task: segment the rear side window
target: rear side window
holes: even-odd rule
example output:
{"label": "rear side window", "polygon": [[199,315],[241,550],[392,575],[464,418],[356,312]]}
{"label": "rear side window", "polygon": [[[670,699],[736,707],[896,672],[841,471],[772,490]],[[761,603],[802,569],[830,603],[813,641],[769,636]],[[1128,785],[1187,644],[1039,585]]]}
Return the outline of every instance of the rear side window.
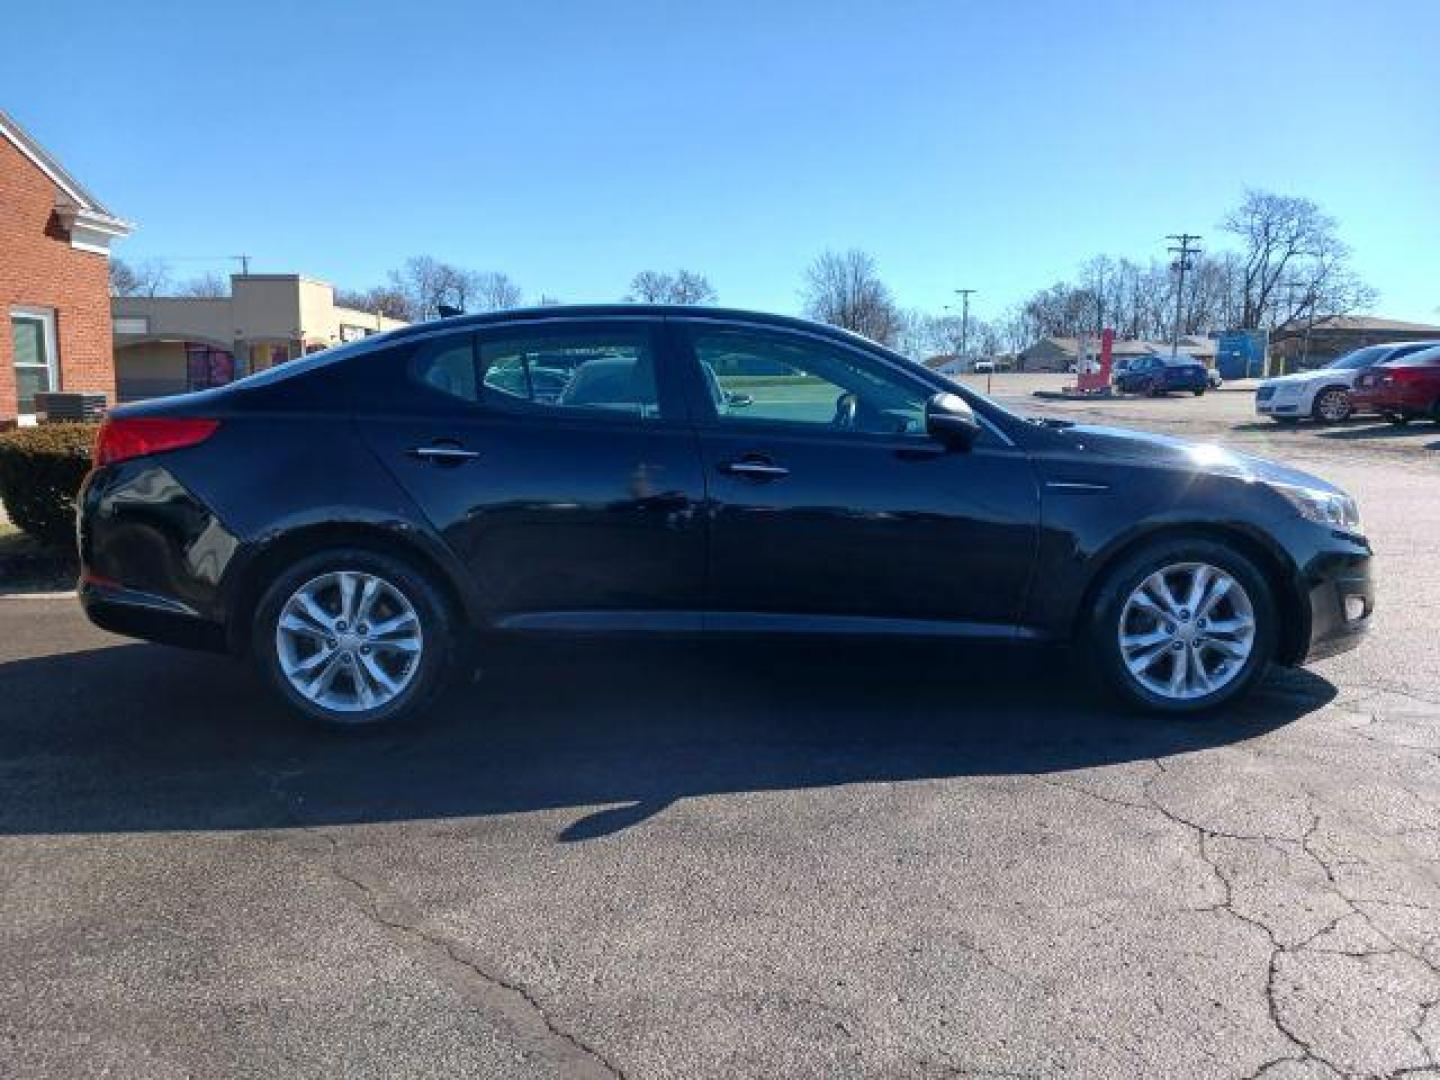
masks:
{"label": "rear side window", "polygon": [[659,419],[661,412],[656,360],[647,330],[601,327],[589,330],[541,332],[490,339],[481,338],[478,347],[479,392],[482,403],[501,409],[536,413],[582,410],[641,420]]}
{"label": "rear side window", "polygon": [[410,377],[425,387],[473,403],[479,403],[472,336],[466,335],[439,339],[421,348],[412,361]]}

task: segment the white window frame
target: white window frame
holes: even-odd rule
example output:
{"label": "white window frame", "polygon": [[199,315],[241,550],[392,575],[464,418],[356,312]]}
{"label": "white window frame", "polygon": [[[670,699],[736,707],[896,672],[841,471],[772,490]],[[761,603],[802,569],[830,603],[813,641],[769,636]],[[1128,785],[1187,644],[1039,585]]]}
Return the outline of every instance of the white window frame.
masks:
{"label": "white window frame", "polygon": [[[6,328],[13,336],[13,323],[16,318],[38,320],[42,325],[42,335],[46,356],[49,392],[56,392],[62,389],[60,382],[60,367],[57,344],[55,316],[55,310],[51,308],[22,305],[10,306],[9,315],[12,326]],[[34,420],[35,413],[26,413],[19,416],[21,421]],[[12,356],[12,367],[38,367],[38,365],[20,365]],[[16,407],[19,413],[18,375],[16,385],[17,392]]]}

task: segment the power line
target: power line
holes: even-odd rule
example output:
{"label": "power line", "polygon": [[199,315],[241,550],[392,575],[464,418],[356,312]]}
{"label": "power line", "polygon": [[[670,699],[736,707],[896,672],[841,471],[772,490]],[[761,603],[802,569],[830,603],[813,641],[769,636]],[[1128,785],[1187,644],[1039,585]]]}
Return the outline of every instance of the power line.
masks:
{"label": "power line", "polygon": [[1176,301],[1176,315],[1172,341],[1172,357],[1178,356],[1178,343],[1181,332],[1183,312],[1185,275],[1189,267],[1189,256],[1200,252],[1200,248],[1191,246],[1192,241],[1201,240],[1200,234],[1181,233],[1168,235],[1166,239],[1176,241],[1178,246],[1168,246],[1168,251],[1177,255],[1178,279]]}
{"label": "power line", "polygon": [[183,261],[204,262],[234,261],[240,263],[242,275],[248,275],[251,256],[247,254],[205,255],[163,255],[149,256],[148,258],[164,262],[179,262]]}

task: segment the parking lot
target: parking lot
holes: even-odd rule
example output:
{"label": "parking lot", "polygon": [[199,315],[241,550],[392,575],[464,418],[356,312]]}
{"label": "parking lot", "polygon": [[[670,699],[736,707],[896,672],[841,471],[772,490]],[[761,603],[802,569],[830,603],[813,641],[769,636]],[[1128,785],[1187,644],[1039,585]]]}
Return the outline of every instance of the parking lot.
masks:
{"label": "parking lot", "polygon": [[497,1077],[1116,1076],[1233,1077],[1440,1076],[1440,559],[1440,426],[1361,419],[1332,430],[1259,421],[1243,388],[1189,397],[1078,403],[1033,400],[1067,377],[1004,375],[992,381],[998,398],[1026,409],[1213,440],[1322,474],[1357,495],[1378,559],[1378,621],[1362,648],[1302,671],[1279,671],[1244,705],[1201,723],[1116,716],[1063,655],[958,654],[933,647],[560,647],[496,657],[421,730],[351,740],[296,729],[233,662],[125,641],[89,627],[71,598],[0,597],[0,1076],[493,1076]]}

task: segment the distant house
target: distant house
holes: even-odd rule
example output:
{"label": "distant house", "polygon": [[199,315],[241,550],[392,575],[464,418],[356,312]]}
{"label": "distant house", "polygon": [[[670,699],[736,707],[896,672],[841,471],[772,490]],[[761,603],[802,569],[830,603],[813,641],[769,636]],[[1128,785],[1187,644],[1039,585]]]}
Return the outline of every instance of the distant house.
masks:
{"label": "distant house", "polygon": [[977,363],[988,361],[994,365],[995,370],[1009,370],[1015,368],[1015,358],[1008,354],[1000,355],[979,355],[962,358],[952,354],[940,354],[923,359],[923,364],[932,370],[945,375],[955,375],[974,371]]}
{"label": "distant house", "polygon": [[1281,361],[1287,371],[1302,367],[1317,367],[1342,354],[1368,345],[1395,342],[1440,339],[1440,326],[1365,316],[1337,316],[1319,320],[1309,327],[1302,323],[1272,332],[1270,338],[1270,354]]}
{"label": "distant house", "polygon": [[34,419],[36,393],[61,390],[100,392],[113,402],[115,392],[108,279],[110,242],[129,234],[133,226],[117,217],[9,116],[0,111],[0,315],[7,324],[0,333],[0,428]]}
{"label": "distant house", "polygon": [[924,359],[923,364],[928,368],[941,374],[950,375],[959,374],[969,369],[970,364],[960,357],[952,354],[938,354]]}
{"label": "distant house", "polygon": [[[1078,363],[1081,353],[1081,340],[1074,337],[1052,337],[1043,338],[1018,354],[1018,370],[1030,372],[1065,372]],[[1112,356],[1115,360],[1146,355],[1168,355],[1171,351],[1171,343],[1141,339],[1118,339],[1113,343]],[[1178,353],[1197,359],[1208,366],[1213,364],[1216,355],[1215,344],[1210,338],[1183,335],[1178,342]],[[1099,337],[1092,341],[1092,348],[1097,360],[1099,355]]]}
{"label": "distant house", "polygon": [[230,296],[215,298],[163,297],[117,297],[112,300],[116,377],[119,401],[129,401],[223,385],[236,378],[326,348],[407,324],[401,320],[335,305],[332,285],[296,274],[235,274],[230,278]]}

